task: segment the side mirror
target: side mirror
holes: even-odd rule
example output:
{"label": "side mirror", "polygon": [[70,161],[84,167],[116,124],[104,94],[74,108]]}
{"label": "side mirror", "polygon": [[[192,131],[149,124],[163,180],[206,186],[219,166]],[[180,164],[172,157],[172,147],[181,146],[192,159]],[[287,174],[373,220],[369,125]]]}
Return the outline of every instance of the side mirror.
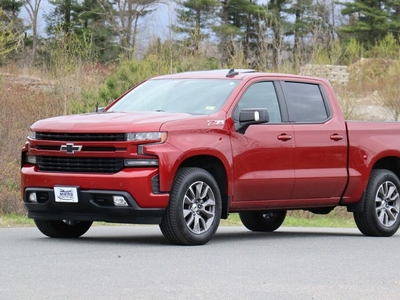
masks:
{"label": "side mirror", "polygon": [[96,108],[95,112],[98,113],[104,112],[106,107],[96,107]]}
{"label": "side mirror", "polygon": [[247,129],[250,125],[265,123],[269,122],[269,114],[267,109],[263,108],[258,109],[256,108],[246,108],[248,109],[244,109],[239,112],[239,121],[235,124],[235,128],[237,132],[244,134]]}

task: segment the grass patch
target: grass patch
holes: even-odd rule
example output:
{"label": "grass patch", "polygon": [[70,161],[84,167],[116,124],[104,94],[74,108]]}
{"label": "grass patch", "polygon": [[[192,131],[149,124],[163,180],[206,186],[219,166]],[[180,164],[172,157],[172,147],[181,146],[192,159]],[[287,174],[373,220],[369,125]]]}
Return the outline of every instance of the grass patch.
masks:
{"label": "grass patch", "polygon": [[323,227],[344,228],[355,228],[356,225],[353,219],[337,218],[326,216],[321,215],[317,215],[312,218],[302,218],[294,216],[288,216],[285,220],[282,226],[293,227]]}
{"label": "grass patch", "polygon": [[5,215],[0,215],[0,227],[4,228],[5,227],[23,227],[34,226],[34,224],[33,220],[28,218],[26,215],[10,214],[3,214]]}
{"label": "grass patch", "polygon": [[[316,227],[349,228],[355,228],[356,226],[352,214],[344,211],[343,208],[337,208],[329,214],[325,215],[318,215],[314,214],[304,211],[289,211],[282,226],[291,227]],[[227,220],[221,220],[221,225],[230,226],[238,226],[242,225],[238,213],[231,213]]]}

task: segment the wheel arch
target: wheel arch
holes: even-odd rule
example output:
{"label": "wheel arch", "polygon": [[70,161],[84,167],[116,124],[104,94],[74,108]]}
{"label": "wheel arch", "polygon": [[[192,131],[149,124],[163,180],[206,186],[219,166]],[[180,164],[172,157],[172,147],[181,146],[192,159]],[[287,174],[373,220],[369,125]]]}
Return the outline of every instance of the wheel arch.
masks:
{"label": "wheel arch", "polygon": [[[373,169],[370,176],[370,181],[363,198],[363,210],[353,212],[355,221],[358,228],[364,235],[371,236],[391,236],[396,233],[400,225],[399,206],[400,206],[398,192],[400,185],[400,180],[393,171],[383,167],[384,168]],[[383,188],[383,187],[389,180],[389,184],[396,185],[395,189]]]}
{"label": "wheel arch", "polygon": [[226,219],[228,216],[230,201],[228,183],[228,175],[225,167],[222,161],[218,158],[214,156],[210,155],[195,155],[187,158],[181,162],[178,168],[189,167],[196,167],[201,168],[209,172],[213,176],[217,183],[220,189],[222,201],[222,207],[221,218]]}
{"label": "wheel arch", "polygon": [[384,169],[392,171],[400,180],[400,157],[392,156],[386,156],[388,157],[383,157],[376,161],[373,166],[371,171],[377,169]]}
{"label": "wheel arch", "polygon": [[400,181],[400,157],[394,156],[386,156],[380,158],[376,161],[374,163],[372,167],[369,172],[364,185],[363,192],[361,198],[358,202],[351,204],[347,206],[347,210],[350,212],[361,212],[364,210],[365,196],[365,191],[367,187],[369,181],[371,177],[371,175],[374,170],[383,169],[388,170],[394,173]]}

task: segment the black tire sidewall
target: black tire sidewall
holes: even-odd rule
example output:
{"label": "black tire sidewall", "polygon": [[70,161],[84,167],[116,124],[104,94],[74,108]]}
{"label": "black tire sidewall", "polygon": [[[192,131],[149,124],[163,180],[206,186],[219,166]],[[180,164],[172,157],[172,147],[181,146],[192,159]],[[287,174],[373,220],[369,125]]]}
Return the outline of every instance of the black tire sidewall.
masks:
{"label": "black tire sidewall", "polygon": [[395,223],[391,227],[386,227],[379,221],[376,209],[375,199],[377,192],[379,188],[384,182],[388,181],[392,183],[396,186],[398,194],[400,191],[400,182],[396,175],[392,172],[387,170],[374,170],[371,176],[371,179],[368,185],[366,198],[365,209],[366,216],[370,219],[377,232],[382,236],[390,236],[396,233],[399,227],[400,223],[400,215],[398,215]]}
{"label": "black tire sidewall", "polygon": [[[248,229],[252,231],[267,232],[273,232],[281,226],[285,219],[287,211],[285,210],[278,210],[276,211],[251,211],[239,212],[239,216],[244,226]],[[271,219],[265,219],[264,215],[272,212],[277,214]]]}
{"label": "black tire sidewall", "polygon": [[272,216],[274,217],[270,220],[269,220],[264,217],[264,213],[265,214],[271,213],[269,211],[267,212],[263,212],[261,217],[263,218],[264,225],[267,231],[274,231],[278,229],[281,226],[285,219],[287,211],[285,210],[280,210],[276,211],[272,211],[275,215]]}
{"label": "black tire sidewall", "polygon": [[81,236],[87,232],[91,226],[93,222],[89,221],[80,221],[74,225],[67,225],[64,221],[58,220],[40,220],[34,219],[35,223],[38,229],[45,235],[54,238],[77,238]]}
{"label": "black tire sidewall", "polygon": [[[175,217],[177,229],[187,244],[199,245],[208,242],[214,235],[219,225],[221,213],[221,199],[220,190],[215,180],[212,175],[203,169],[197,168],[191,168],[187,169],[185,168],[178,174],[176,179],[174,182],[171,194],[171,209],[170,213]],[[203,181],[212,189],[215,199],[215,211],[213,223],[207,231],[199,234],[195,234],[189,229],[183,216],[183,199],[188,189],[193,183],[198,181]]]}

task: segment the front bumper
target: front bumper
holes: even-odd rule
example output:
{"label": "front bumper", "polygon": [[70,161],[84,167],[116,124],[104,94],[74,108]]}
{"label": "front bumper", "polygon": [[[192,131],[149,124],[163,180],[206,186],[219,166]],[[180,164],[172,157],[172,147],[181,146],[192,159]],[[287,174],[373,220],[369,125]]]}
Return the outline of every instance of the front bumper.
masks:
{"label": "front bumper", "polygon": [[[79,203],[63,203],[55,202],[54,190],[49,188],[26,188],[24,199],[29,199],[29,194],[35,192],[38,196],[38,203],[26,202],[24,203],[30,218],[37,219],[60,220],[93,221],[99,221],[119,223],[156,224],[160,223],[165,210],[164,208],[155,209],[147,208],[140,208],[132,197],[128,193],[119,191],[89,190],[78,190]],[[124,196],[129,206],[127,207],[117,207],[113,204],[112,197],[114,195]]]}
{"label": "front bumper", "polygon": [[[65,220],[98,221],[121,223],[154,224],[160,223],[169,199],[169,193],[160,193],[155,184],[155,179],[158,174],[158,168],[125,169],[115,174],[94,174],[43,172],[38,172],[35,166],[26,165],[22,169],[22,195],[29,217],[35,219]],[[64,203],[55,201],[54,186],[78,187],[78,203]],[[129,206],[115,206],[111,196],[123,196]],[[37,193],[37,202],[29,201],[29,193]]]}

